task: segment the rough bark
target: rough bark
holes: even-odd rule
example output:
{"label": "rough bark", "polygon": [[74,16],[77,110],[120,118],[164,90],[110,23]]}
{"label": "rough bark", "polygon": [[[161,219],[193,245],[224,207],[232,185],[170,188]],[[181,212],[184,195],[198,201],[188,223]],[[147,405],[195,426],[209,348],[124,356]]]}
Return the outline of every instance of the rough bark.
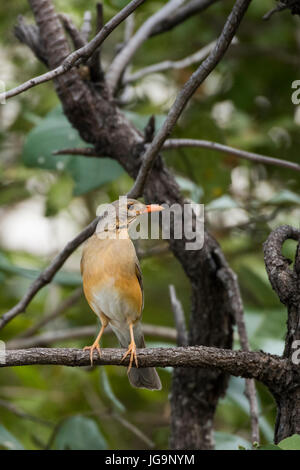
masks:
{"label": "rough bark", "polygon": [[[275,431],[275,442],[278,442],[287,437],[295,433],[300,434],[300,390],[299,373],[297,369],[300,366],[294,363],[293,353],[300,348],[300,247],[300,231],[292,227],[286,225],[279,227],[271,233],[264,245],[265,262],[270,282],[281,302],[286,306],[288,311],[287,330],[285,344],[285,348],[283,356],[289,363],[294,365],[291,376],[287,382],[283,382],[281,387],[270,386],[277,403],[277,417]],[[289,268],[292,261],[284,257],[281,252],[283,243],[288,239],[292,239],[299,242],[297,248],[295,260],[293,269]]]}

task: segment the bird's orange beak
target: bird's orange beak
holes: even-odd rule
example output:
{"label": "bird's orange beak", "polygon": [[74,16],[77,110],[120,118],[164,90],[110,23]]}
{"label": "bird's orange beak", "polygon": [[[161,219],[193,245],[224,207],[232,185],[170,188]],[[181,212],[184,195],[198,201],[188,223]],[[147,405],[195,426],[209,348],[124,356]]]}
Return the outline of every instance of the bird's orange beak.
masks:
{"label": "bird's orange beak", "polygon": [[156,204],[149,204],[151,205],[146,205],[145,213],[155,212],[164,210],[164,207],[161,206]]}

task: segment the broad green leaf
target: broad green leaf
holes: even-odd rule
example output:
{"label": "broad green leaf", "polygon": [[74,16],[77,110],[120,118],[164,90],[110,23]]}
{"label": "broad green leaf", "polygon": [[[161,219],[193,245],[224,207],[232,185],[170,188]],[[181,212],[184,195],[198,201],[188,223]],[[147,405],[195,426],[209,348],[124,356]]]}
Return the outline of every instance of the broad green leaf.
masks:
{"label": "broad green leaf", "polygon": [[83,148],[88,146],[80,137],[78,133],[71,125],[64,115],[60,106],[53,110],[35,127],[31,130],[26,139],[23,151],[23,161],[26,166],[59,171],[65,171],[72,176],[75,183],[74,188],[74,195],[80,195],[92,190],[100,187],[104,184],[112,181],[119,177],[124,171],[117,162],[106,158],[88,158],[80,156],[68,155],[56,156],[52,153],[57,150],[69,148]]}
{"label": "broad green leaf", "polygon": [[24,448],[22,444],[8,431],[0,424],[0,448],[6,449],[9,450],[24,450]]}
{"label": "broad green leaf", "polygon": [[299,434],[295,434],[281,441],[278,445],[281,449],[288,450],[300,450],[300,436]]}
{"label": "broad green leaf", "polygon": [[102,450],[107,449],[107,443],[104,437],[99,430],[95,422],[88,418],[78,415],[64,421],[59,430],[56,436],[54,444],[54,449],[59,450]]}

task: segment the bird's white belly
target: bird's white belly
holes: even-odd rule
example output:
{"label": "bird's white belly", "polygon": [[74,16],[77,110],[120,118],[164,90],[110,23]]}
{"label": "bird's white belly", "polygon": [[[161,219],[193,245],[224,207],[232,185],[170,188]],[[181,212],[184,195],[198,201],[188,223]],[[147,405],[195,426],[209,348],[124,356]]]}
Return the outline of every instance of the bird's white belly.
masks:
{"label": "bird's white belly", "polygon": [[132,311],[132,307],[127,300],[123,297],[121,292],[115,287],[115,280],[111,277],[100,289],[93,293],[93,306],[95,311],[99,316],[101,311],[111,320],[117,322],[123,322],[130,318],[135,312]]}

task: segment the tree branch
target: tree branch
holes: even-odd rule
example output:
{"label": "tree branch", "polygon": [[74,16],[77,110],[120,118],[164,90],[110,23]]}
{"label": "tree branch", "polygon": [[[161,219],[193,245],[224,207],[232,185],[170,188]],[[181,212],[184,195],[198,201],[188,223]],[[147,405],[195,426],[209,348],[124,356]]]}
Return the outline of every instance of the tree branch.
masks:
{"label": "tree branch", "polygon": [[[276,356],[260,352],[251,352],[237,351],[201,346],[192,347],[143,349],[137,350],[139,362],[139,367],[161,367],[216,368],[232,375],[248,378],[254,378],[268,385],[282,382],[284,377],[289,370],[289,365],[287,361]],[[34,348],[19,350],[6,350],[5,363],[0,363],[0,367],[7,367],[31,365],[61,365],[75,367],[90,366],[89,352],[81,349],[65,348]],[[129,357],[122,361],[124,350],[118,349],[104,348],[100,357],[94,352],[94,365],[106,365],[129,366]]]}
{"label": "tree branch", "polygon": [[88,10],[84,12],[83,23],[81,29],[81,34],[87,43],[91,34],[92,28],[91,26],[92,18],[91,12]]}
{"label": "tree branch", "polygon": [[79,246],[89,237],[93,234],[96,228],[99,218],[96,218],[72,240],[68,242],[64,249],[57,255],[49,265],[37,278],[31,285],[29,289],[20,301],[0,318],[0,330],[10,321],[18,315],[26,310],[26,308],[31,301],[40,289],[51,282],[56,273],[62,266],[66,260],[76,249]]}
{"label": "tree branch", "polygon": [[[250,347],[244,317],[244,309],[238,282],[237,276],[229,266],[222,251],[217,247],[215,254],[221,267],[218,271],[218,276],[227,287],[228,291],[228,295],[232,300],[232,304],[234,308],[234,313],[241,347],[243,351],[250,352]],[[249,402],[251,425],[251,431],[252,443],[260,443],[259,434],[259,414],[257,397],[255,385],[255,380],[246,378],[245,383],[245,394]]]}
{"label": "tree branch", "polygon": [[217,65],[228,49],[242,19],[247,10],[251,0],[237,0],[225,24],[222,32],[213,50],[206,59],[190,77],[178,94],[162,126],[154,138],[151,144],[146,150],[143,157],[143,162],[137,179],[130,193],[130,197],[138,197],[142,195],[148,173],[151,169],[156,156],[162,148],[165,141],[170,134],[188,102],[196,90]]}
{"label": "tree branch", "polygon": [[[30,348],[42,346],[49,346],[54,343],[74,339],[81,339],[90,336],[95,336],[97,329],[95,326],[83,326],[85,327],[80,327],[61,330],[48,331],[39,335],[29,337],[28,335],[13,339],[8,341],[6,345],[7,349],[17,349]],[[165,340],[176,341],[177,334],[175,328],[156,326],[154,325],[142,324],[142,328],[145,335],[161,338]],[[104,334],[112,334],[112,329],[108,326],[104,331]]]}
{"label": "tree branch", "polygon": [[156,64],[151,65],[141,69],[134,73],[130,74],[125,74],[123,81],[123,84],[128,84],[138,80],[147,75],[154,73],[158,73],[163,72],[170,69],[178,70],[183,68],[188,67],[205,59],[215,46],[216,42],[215,40],[209,44],[193,54],[188,56],[183,59],[176,61],[168,60],[160,62]]}
{"label": "tree branch", "polygon": [[121,50],[119,54],[115,58],[109,68],[107,75],[107,82],[112,95],[117,87],[123,73],[129,63],[136,52],[149,36],[157,24],[162,20],[170,15],[170,13],[183,4],[187,0],[169,0],[162,8],[148,19]]}
{"label": "tree branch", "polygon": [[202,12],[215,3],[220,0],[190,0],[188,4],[180,8],[175,12],[167,18],[166,18],[158,24],[156,26],[154,30],[152,31],[151,36],[155,36],[155,35],[163,33],[172,29],[191,17],[198,13]]}
{"label": "tree branch", "polygon": [[133,12],[140,5],[146,1],[144,0],[133,0],[110,20],[106,24],[96,36],[87,44],[83,47],[73,52],[57,67],[44,74],[31,79],[18,86],[15,88],[0,94],[0,103],[29,89],[40,84],[54,79],[65,73],[75,65],[77,65],[83,60],[87,60],[117,26]]}
{"label": "tree branch", "polygon": [[245,159],[247,160],[270,165],[274,165],[290,169],[296,171],[300,171],[300,164],[288,161],[262,155],[247,151],[234,148],[229,146],[214,142],[210,141],[193,139],[183,139],[169,139],[165,142],[163,146],[163,150],[177,149],[183,147],[195,147],[204,148],[227,154],[234,155],[239,158]]}
{"label": "tree branch", "polygon": [[281,0],[283,1],[278,1],[277,5],[263,16],[263,20],[269,20],[274,13],[280,12],[287,9],[290,9],[292,14],[300,14],[300,9],[299,0]]}
{"label": "tree branch", "polygon": [[174,315],[177,334],[177,346],[188,346],[188,336],[186,328],[185,317],[183,309],[181,303],[178,299],[176,295],[176,291],[174,285],[169,285],[169,292],[173,313]]}
{"label": "tree branch", "polygon": [[276,228],[269,236],[267,240],[264,244],[264,255],[265,263],[270,282],[273,288],[282,302],[286,305],[290,300],[295,292],[297,276],[296,272],[291,270],[289,266],[292,262],[292,261],[284,257],[281,252],[283,244],[286,240],[291,239],[300,242],[300,230],[294,228],[287,225],[283,225]]}

